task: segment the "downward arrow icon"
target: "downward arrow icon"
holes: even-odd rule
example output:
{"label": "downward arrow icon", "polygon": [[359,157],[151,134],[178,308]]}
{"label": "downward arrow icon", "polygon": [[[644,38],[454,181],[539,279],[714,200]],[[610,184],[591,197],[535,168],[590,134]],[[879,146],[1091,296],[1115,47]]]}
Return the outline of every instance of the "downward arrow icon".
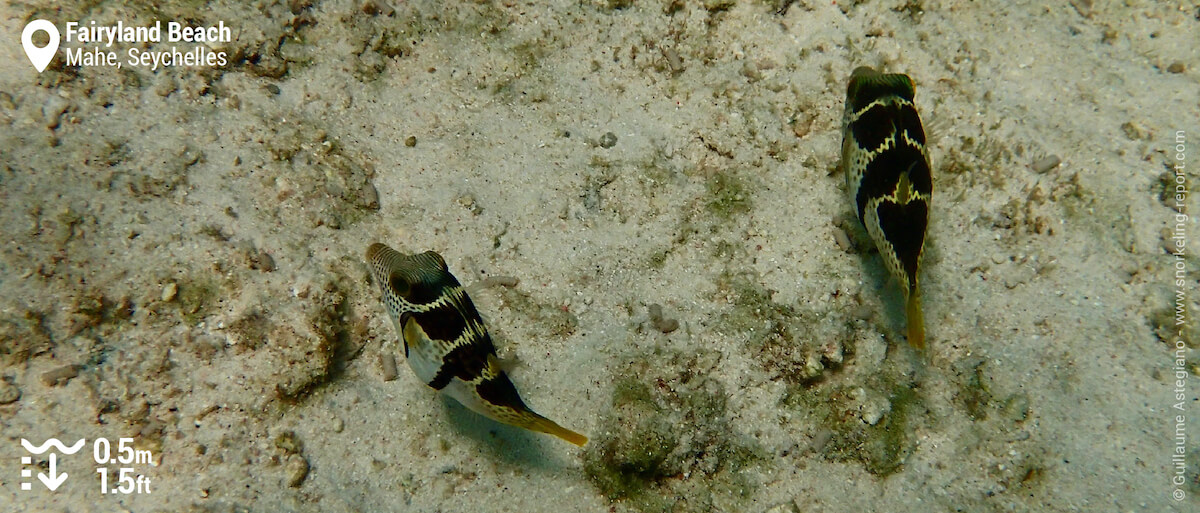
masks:
{"label": "downward arrow icon", "polygon": [[66,472],[60,474],[56,474],[56,454],[52,452],[49,455],[49,477],[44,473],[39,473],[37,477],[50,491],[54,491],[67,479],[68,475]]}

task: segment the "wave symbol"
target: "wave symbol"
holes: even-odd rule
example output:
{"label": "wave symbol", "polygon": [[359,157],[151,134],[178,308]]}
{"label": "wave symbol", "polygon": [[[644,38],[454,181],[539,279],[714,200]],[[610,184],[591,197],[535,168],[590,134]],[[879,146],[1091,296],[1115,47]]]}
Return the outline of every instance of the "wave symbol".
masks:
{"label": "wave symbol", "polygon": [[27,440],[22,437],[21,444],[26,450],[33,454],[41,454],[45,452],[52,446],[59,451],[67,455],[71,455],[80,450],[85,443],[85,439],[80,439],[73,445],[69,447],[64,445],[58,439],[54,438],[49,439],[39,446],[35,446]]}

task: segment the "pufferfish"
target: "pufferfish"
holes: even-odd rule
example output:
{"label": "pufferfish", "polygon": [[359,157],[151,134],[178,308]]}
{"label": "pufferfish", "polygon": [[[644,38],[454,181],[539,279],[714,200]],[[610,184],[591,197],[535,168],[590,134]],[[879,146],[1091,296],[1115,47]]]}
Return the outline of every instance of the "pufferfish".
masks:
{"label": "pufferfish", "polygon": [[905,74],[883,74],[866,66],[853,70],[848,86],[843,121],[842,161],[846,176],[848,192],[858,217],[877,246],[889,271],[900,282],[906,305],[908,342],[915,348],[924,349],[925,337],[918,276],[928,221],[932,183],[924,130],[914,103],[915,88],[911,79]]}
{"label": "pufferfish", "polygon": [[404,344],[406,360],[417,376],[430,387],[448,395],[469,409],[499,422],[556,436],[578,446],[586,444],[587,438],[534,412],[523,402],[511,380],[501,368],[492,340],[474,304],[457,279],[450,273],[444,258],[433,250],[414,255],[402,254],[381,243],[374,243],[365,253],[373,279],[379,284],[384,305]]}

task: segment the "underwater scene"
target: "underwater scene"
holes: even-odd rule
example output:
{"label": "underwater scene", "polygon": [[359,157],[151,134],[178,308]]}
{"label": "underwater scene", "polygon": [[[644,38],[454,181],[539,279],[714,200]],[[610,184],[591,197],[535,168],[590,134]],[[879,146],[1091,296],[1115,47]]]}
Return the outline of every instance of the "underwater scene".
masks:
{"label": "underwater scene", "polygon": [[1189,1],[976,2],[959,0],[481,0],[35,1],[0,6],[0,512],[453,512],[772,513],[845,512],[1200,512],[1200,241],[1192,192],[1200,172],[1200,4]]}

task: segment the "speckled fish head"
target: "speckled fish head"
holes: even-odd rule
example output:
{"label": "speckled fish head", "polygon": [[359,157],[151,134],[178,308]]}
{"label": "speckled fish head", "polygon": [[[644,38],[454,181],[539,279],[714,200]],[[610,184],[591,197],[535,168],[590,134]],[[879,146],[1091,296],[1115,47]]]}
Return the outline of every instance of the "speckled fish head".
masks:
{"label": "speckled fish head", "polygon": [[862,66],[857,68],[852,72],[847,89],[847,98],[846,107],[848,111],[859,112],[871,103],[884,96],[898,96],[912,103],[915,96],[915,87],[910,77],[903,74],[883,74],[869,67]]}
{"label": "speckled fish head", "polygon": [[441,298],[446,290],[461,285],[449,271],[446,262],[438,253],[431,251],[408,256],[380,243],[375,243],[368,248],[366,256],[373,278],[379,285],[389,314],[397,321],[406,313],[419,312],[427,309]]}

